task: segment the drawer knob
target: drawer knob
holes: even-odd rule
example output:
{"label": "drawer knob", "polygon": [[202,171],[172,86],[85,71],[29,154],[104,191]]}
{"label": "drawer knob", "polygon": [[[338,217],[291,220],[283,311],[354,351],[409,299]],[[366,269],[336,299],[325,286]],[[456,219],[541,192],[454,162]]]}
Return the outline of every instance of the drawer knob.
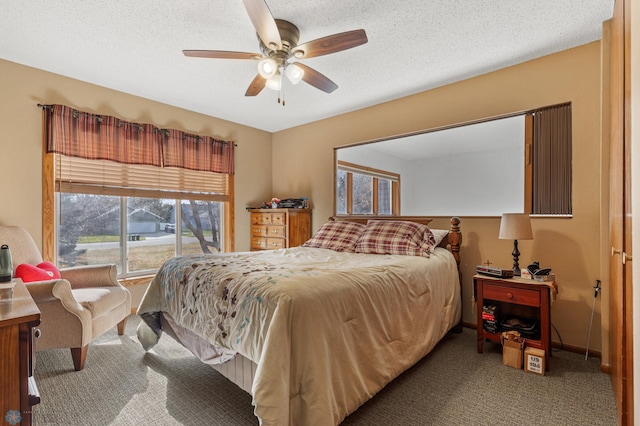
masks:
{"label": "drawer knob", "polygon": [[513,294],[508,292],[506,294],[506,298],[511,299],[513,299]]}
{"label": "drawer knob", "polygon": [[39,329],[35,329],[34,332],[34,337],[36,338],[40,338],[41,334],[41,330]]}

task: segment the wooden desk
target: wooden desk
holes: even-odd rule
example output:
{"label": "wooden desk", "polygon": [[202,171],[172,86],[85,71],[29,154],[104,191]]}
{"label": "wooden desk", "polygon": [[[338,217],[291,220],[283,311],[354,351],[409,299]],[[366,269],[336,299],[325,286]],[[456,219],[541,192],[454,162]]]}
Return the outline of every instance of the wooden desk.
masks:
{"label": "wooden desk", "polygon": [[493,333],[483,328],[482,311],[483,306],[488,303],[495,304],[499,307],[502,316],[509,315],[538,320],[540,329],[540,339],[526,339],[525,345],[545,350],[545,370],[549,369],[548,357],[552,356],[551,348],[550,291],[548,283],[538,282],[528,278],[518,278],[504,279],[481,275],[474,275],[474,287],[477,304],[477,351],[482,354],[484,339],[500,342],[501,332]]}
{"label": "wooden desk", "polygon": [[32,406],[39,403],[40,399],[33,375],[33,357],[35,352],[33,340],[38,331],[33,328],[40,324],[40,312],[22,281],[18,279],[14,288],[12,298],[6,299],[5,291],[0,290],[3,296],[0,302],[0,414],[6,423],[6,416],[10,414],[22,425],[31,425],[32,419]]}

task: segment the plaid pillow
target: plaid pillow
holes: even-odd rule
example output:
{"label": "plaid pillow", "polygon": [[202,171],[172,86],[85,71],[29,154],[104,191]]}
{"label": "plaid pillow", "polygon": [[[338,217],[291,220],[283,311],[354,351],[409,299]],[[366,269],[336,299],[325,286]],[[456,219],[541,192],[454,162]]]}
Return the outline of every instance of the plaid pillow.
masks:
{"label": "plaid pillow", "polygon": [[358,241],[355,249],[355,253],[409,255],[429,257],[432,250],[435,245],[435,239],[432,233],[426,225],[405,221],[382,221],[370,220],[367,224],[366,229]]}
{"label": "plaid pillow", "polygon": [[325,223],[308,241],[303,244],[303,247],[309,247],[330,249],[339,252],[353,252],[357,242],[360,236],[366,227],[364,224],[352,222],[340,221],[331,221]]}

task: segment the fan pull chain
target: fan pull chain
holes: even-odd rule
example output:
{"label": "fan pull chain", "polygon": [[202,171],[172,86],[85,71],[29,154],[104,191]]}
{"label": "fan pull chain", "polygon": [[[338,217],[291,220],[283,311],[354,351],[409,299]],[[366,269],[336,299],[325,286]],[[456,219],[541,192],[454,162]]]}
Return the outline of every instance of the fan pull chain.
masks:
{"label": "fan pull chain", "polygon": [[285,106],[284,91],[284,79],[283,79],[279,93],[277,102],[282,104],[282,106]]}

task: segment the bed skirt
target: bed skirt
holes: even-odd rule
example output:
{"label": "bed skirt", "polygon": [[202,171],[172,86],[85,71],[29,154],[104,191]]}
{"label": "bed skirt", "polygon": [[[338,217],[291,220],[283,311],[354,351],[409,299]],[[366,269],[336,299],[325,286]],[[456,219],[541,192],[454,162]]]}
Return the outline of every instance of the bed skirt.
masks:
{"label": "bed skirt", "polygon": [[[163,331],[170,335],[170,336],[189,350],[203,362],[209,365],[243,390],[252,395],[252,386],[257,366],[254,362],[237,353],[232,357],[221,363],[211,360],[219,357],[213,356],[208,352],[203,352],[202,345],[206,345],[207,349],[212,347],[206,341],[185,329],[181,329],[173,320],[164,314],[161,317]],[[215,355],[219,355],[216,351]]]}

